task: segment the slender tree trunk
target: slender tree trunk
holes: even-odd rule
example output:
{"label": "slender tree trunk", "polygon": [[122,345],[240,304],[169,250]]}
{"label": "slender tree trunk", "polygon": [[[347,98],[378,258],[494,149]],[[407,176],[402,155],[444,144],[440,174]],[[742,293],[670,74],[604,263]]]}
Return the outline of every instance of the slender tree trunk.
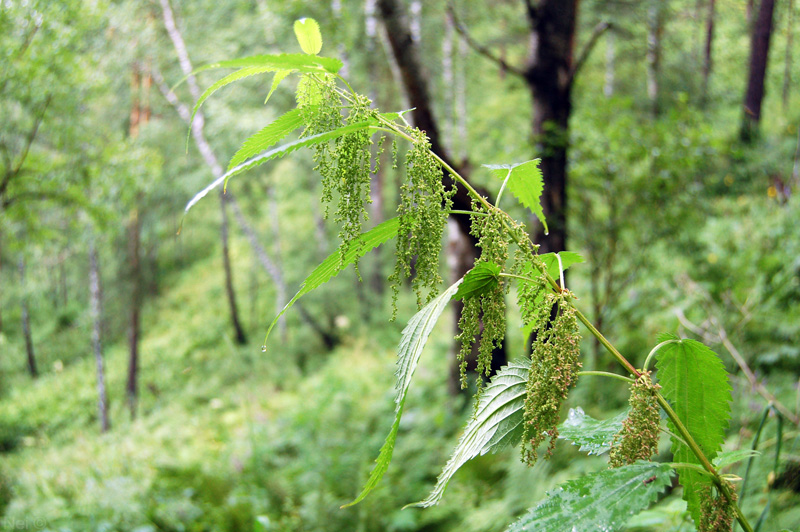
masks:
{"label": "slender tree trunk", "polygon": [[454,140],[455,146],[454,151],[463,167],[468,159],[468,149],[469,151],[467,116],[467,83],[466,68],[469,49],[466,39],[461,36],[458,40],[458,61],[455,73],[455,96],[456,118],[456,136]]}
{"label": "slender tree trunk", "polygon": [[131,284],[128,339],[129,345],[129,361],[126,391],[129,410],[132,419],[136,417],[138,393],[139,349],[140,325],[141,290],[140,232],[141,226],[138,210],[134,208],[129,223],[128,234],[129,276]]}
{"label": "slender tree trunk", "polygon": [[20,278],[20,283],[22,291],[21,304],[21,319],[26,351],[28,370],[32,378],[38,378],[38,371],[35,357],[34,346],[32,338],[31,330],[25,278],[25,263],[24,258],[21,254],[18,261],[18,267]]}
{"label": "slender tree trunk", "polygon": [[660,84],[661,54],[664,17],[664,6],[661,0],[655,0],[648,13],[648,37],[647,60],[647,92],[651,105],[652,112],[655,117],[660,113]]}
{"label": "slender tree trunk", "polygon": [[221,190],[219,196],[220,200],[221,220],[220,230],[221,234],[223,262],[225,277],[225,285],[231,320],[231,323],[234,329],[234,335],[236,343],[243,346],[247,341],[246,336],[240,322],[234,287],[230,261],[229,244],[229,233],[226,195]]}
{"label": "slender tree trunk", "polygon": [[571,93],[574,63],[573,56],[578,0],[542,0],[534,13],[528,13],[531,27],[531,51],[525,75],[533,102],[532,134],[536,145],[535,153],[542,158],[540,165],[544,182],[544,191],[542,197],[542,207],[549,226],[549,234],[545,234],[541,227],[537,232],[535,241],[540,244],[542,253],[566,250],[567,227],[566,223],[567,203],[567,163],[569,143],[568,125],[572,108]]}
{"label": "slender tree trunk", "polygon": [[614,31],[609,31],[606,35],[606,60],[605,67],[604,90],[604,94],[606,98],[610,98],[614,95],[615,75],[615,61],[616,57],[615,42],[616,37]]}
{"label": "slender tree trunk", "polygon": [[95,358],[98,400],[98,412],[100,420],[101,432],[107,432],[110,427],[108,412],[108,406],[102,346],[102,313],[101,282],[96,245],[92,236],[89,245],[89,258],[90,264],[89,275],[90,309],[92,321],[92,344]]}
{"label": "slender tree trunk", "polygon": [[710,76],[712,68],[712,57],[715,19],[715,6],[716,0],[708,0],[708,9],[706,23],[706,34],[702,74],[701,105],[705,107],[708,100],[708,88]]}
{"label": "slender tree trunk", "polygon": [[[275,188],[274,186],[269,186],[265,189],[268,200],[270,222],[272,235],[270,239],[273,245],[274,260],[278,270],[283,272],[280,220]],[[279,312],[284,308],[288,300],[287,288],[285,283],[276,284],[276,311]],[[283,316],[279,319],[278,326],[282,341],[286,342],[288,336],[287,326],[285,316]]]}
{"label": "slender tree trunk", "polygon": [[765,82],[768,60],[768,55],[772,31],[775,0],[761,0],[758,12],[758,17],[754,26],[752,36],[747,88],[744,100],[744,110],[740,136],[743,141],[748,142],[752,141],[758,134],[762,103],[765,91]]}
{"label": "slender tree trunk", "polygon": [[784,62],[784,72],[782,90],[782,109],[785,114],[788,110],[791,83],[792,52],[794,29],[794,0],[787,0],[787,27],[786,44]]}

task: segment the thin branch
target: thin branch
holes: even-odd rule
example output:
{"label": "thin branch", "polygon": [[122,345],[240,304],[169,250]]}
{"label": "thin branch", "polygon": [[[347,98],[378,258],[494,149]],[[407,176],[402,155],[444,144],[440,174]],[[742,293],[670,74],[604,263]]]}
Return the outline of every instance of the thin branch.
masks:
{"label": "thin branch", "polygon": [[169,0],[159,0],[162,8],[164,23],[169,36],[172,41],[178,57],[182,72],[187,76],[187,81],[191,95],[195,101],[199,99],[200,93],[195,76],[191,75],[193,69],[186,46],[181,34],[176,25],[174,15]]}
{"label": "thin branch", "polygon": [[523,78],[525,77],[525,72],[520,68],[510,64],[502,58],[493,53],[489,48],[479,43],[471,36],[466,28],[458,17],[452,2],[448,2],[447,9],[452,17],[456,31],[463,37],[467,43],[474,51],[495,63],[502,69]]}
{"label": "thin branch", "polygon": [[42,121],[52,99],[52,94],[48,94],[42,107],[38,115],[35,117],[33,126],[29,132],[24,146],[16,164],[7,170],[0,185],[0,198],[4,195],[11,180],[18,175],[26,159],[30,149],[35,139]]}
{"label": "thin branch", "polygon": [[589,39],[581,51],[570,72],[570,83],[572,83],[577,75],[588,59],[589,56],[596,45],[599,39],[604,33],[612,28],[612,24],[607,21],[602,21],[595,26]]}

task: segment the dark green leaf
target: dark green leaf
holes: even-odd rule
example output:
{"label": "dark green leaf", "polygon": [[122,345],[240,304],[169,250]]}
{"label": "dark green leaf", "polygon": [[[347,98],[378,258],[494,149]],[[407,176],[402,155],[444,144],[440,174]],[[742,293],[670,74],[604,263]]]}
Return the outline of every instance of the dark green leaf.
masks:
{"label": "dark green leaf", "polygon": [[[709,460],[713,460],[719,451],[730,419],[731,388],[726,370],[718,356],[702,343],[689,339],[679,340],[675,335],[659,335],[658,343],[673,340],[677,342],[664,345],[657,353],[657,375],[663,396],[668,400],[689,433]],[[697,524],[700,514],[700,490],[711,482],[710,477],[683,467],[679,472],[684,498],[690,511]],[[672,438],[672,450],[675,461],[701,465],[699,461],[689,448],[676,438]],[[677,434],[677,429],[670,420],[668,429]]]}
{"label": "dark green leaf", "polygon": [[301,48],[306,54],[315,55],[320,52],[322,45],[322,37],[318,23],[313,18],[302,18],[294,22],[294,31]]}
{"label": "dark green leaf", "polygon": [[468,461],[477,456],[492,452],[497,452],[507,447],[516,445],[522,437],[523,410],[530,364],[530,360],[514,361],[501,369],[492,379],[490,384],[481,394],[476,414],[468,423],[463,434],[452,455],[439,477],[436,486],[425,500],[408,505],[426,507],[436,504],[441,498],[448,483],[457,470]]}
{"label": "dark green leaf", "polygon": [[381,449],[374,468],[364,488],[355,500],[344,506],[351,506],[363,500],[382,478],[390,464],[408,389],[412,378],[427,340],[440,316],[463,280],[459,280],[413,316],[403,331],[400,343],[398,347],[397,376],[396,417],[384,444]]}
{"label": "dark green leaf", "polygon": [[548,230],[540,199],[543,189],[542,173],[539,168],[540,158],[522,163],[511,165],[485,165],[493,175],[501,179],[507,180],[507,187],[522,204],[534,213],[543,225],[547,235]]}
{"label": "dark green leaf", "polygon": [[559,439],[565,439],[580,447],[580,451],[598,455],[605,453],[610,449],[614,437],[622,427],[622,423],[628,414],[627,410],[612,418],[604,420],[597,420],[586,415],[582,408],[570,409],[567,419],[559,426]]}
{"label": "dark green leaf", "polygon": [[347,266],[355,261],[357,257],[362,257],[374,248],[396,236],[399,224],[399,218],[395,217],[380,224],[362,235],[349,246],[344,256],[337,250],[330,255],[311,272],[304,281],[300,289],[275,318],[270,325],[267,332],[267,338],[281,316],[292,307],[297,300],[330,280],[337,275]]}
{"label": "dark green leaf", "polygon": [[464,277],[463,282],[453,297],[456,300],[460,300],[466,297],[471,297],[479,295],[494,289],[499,284],[499,275],[502,269],[499,265],[486,261],[482,261],[475,265]]}
{"label": "dark green leaf", "polygon": [[245,161],[249,158],[271,147],[284,138],[290,133],[303,125],[303,116],[299,109],[293,109],[280,117],[247,139],[232,158],[228,166],[229,170]]}
{"label": "dark green leaf", "polygon": [[647,508],[669,484],[672,471],[670,465],[650,462],[638,462],[631,465],[601,471],[567,482],[548,494],[547,498],[508,528],[506,532],[582,532],[611,531],[623,527],[630,517]]}

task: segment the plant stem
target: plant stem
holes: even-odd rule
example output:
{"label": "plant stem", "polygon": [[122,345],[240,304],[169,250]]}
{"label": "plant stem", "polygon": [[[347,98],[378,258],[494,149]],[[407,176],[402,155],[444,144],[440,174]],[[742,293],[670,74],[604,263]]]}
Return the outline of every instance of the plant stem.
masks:
{"label": "plant stem", "polygon": [[592,375],[597,376],[601,376],[618,379],[630,383],[636,382],[631,378],[620,375],[614,373],[601,371],[580,371],[576,374],[579,376]]}
{"label": "plant stem", "polygon": [[[587,328],[590,332],[618,361],[628,372],[638,378],[642,374],[600,333],[581,311],[576,308],[576,316]],[[548,279],[555,283],[548,274]]]}

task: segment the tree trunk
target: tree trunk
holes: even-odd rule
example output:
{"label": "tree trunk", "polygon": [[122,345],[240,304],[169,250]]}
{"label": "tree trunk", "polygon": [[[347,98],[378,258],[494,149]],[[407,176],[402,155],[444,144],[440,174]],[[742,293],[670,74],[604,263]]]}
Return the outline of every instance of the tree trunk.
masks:
{"label": "tree trunk", "polygon": [[616,57],[615,42],[615,35],[613,31],[609,31],[606,35],[606,58],[604,84],[604,96],[608,98],[612,97],[614,93],[615,77],[615,61]]}
{"label": "tree trunk", "polygon": [[787,30],[784,64],[784,71],[782,91],[782,109],[785,114],[788,111],[789,97],[791,82],[792,50],[794,29],[794,0],[788,0],[787,5],[788,12],[787,17]]}
{"label": "tree trunk", "polygon": [[531,27],[531,50],[525,76],[533,102],[532,131],[537,155],[541,157],[541,167],[544,183],[542,206],[549,228],[549,234],[545,234],[542,227],[538,230],[535,242],[541,246],[540,253],[562,251],[566,249],[567,227],[566,223],[567,203],[567,160],[569,144],[568,125],[572,107],[571,99],[574,41],[578,4],[578,0],[541,0],[534,13],[529,12],[529,20]]}
{"label": "tree trunk", "polygon": [[747,88],[744,101],[744,109],[740,136],[743,141],[749,142],[755,139],[758,135],[759,124],[761,116],[761,108],[765,90],[765,81],[768,59],[768,55],[773,24],[773,16],[775,0],[761,0],[758,12],[758,17],[754,26],[752,36]]}
{"label": "tree trunk", "polygon": [[708,100],[708,88],[709,80],[712,68],[712,56],[715,16],[715,4],[716,0],[708,0],[708,8],[706,24],[706,35],[703,66],[702,73],[701,105],[705,107]]}
{"label": "tree trunk", "polygon": [[242,345],[247,342],[246,336],[240,322],[233,281],[230,261],[229,244],[229,232],[226,196],[221,189],[220,196],[221,223],[220,227],[222,246],[223,262],[225,277],[225,286],[231,319],[231,323],[234,329],[234,336],[237,344]]}
{"label": "tree trunk", "polygon": [[138,393],[139,347],[140,327],[141,285],[140,238],[141,227],[138,210],[134,207],[129,224],[128,235],[129,275],[131,283],[128,339],[129,343],[129,357],[128,374],[126,390],[129,410],[132,419],[136,417],[136,412]]}
{"label": "tree trunk", "polygon": [[650,7],[648,15],[647,80],[647,92],[651,105],[653,116],[657,116],[660,112],[660,80],[661,58],[661,45],[663,31],[664,7],[661,0],[655,0],[655,3]]}
{"label": "tree trunk", "polygon": [[96,245],[92,236],[89,245],[89,259],[90,263],[89,276],[90,306],[90,312],[92,320],[92,344],[95,358],[98,400],[98,412],[100,420],[101,432],[107,432],[110,427],[108,412],[108,405],[102,347],[102,315],[101,282]]}
{"label": "tree trunk", "polygon": [[24,257],[20,255],[18,265],[20,280],[20,285],[22,290],[21,305],[21,319],[26,351],[28,370],[32,378],[38,378],[38,371],[35,357],[34,346],[32,338],[28,305],[25,282],[25,266]]}

